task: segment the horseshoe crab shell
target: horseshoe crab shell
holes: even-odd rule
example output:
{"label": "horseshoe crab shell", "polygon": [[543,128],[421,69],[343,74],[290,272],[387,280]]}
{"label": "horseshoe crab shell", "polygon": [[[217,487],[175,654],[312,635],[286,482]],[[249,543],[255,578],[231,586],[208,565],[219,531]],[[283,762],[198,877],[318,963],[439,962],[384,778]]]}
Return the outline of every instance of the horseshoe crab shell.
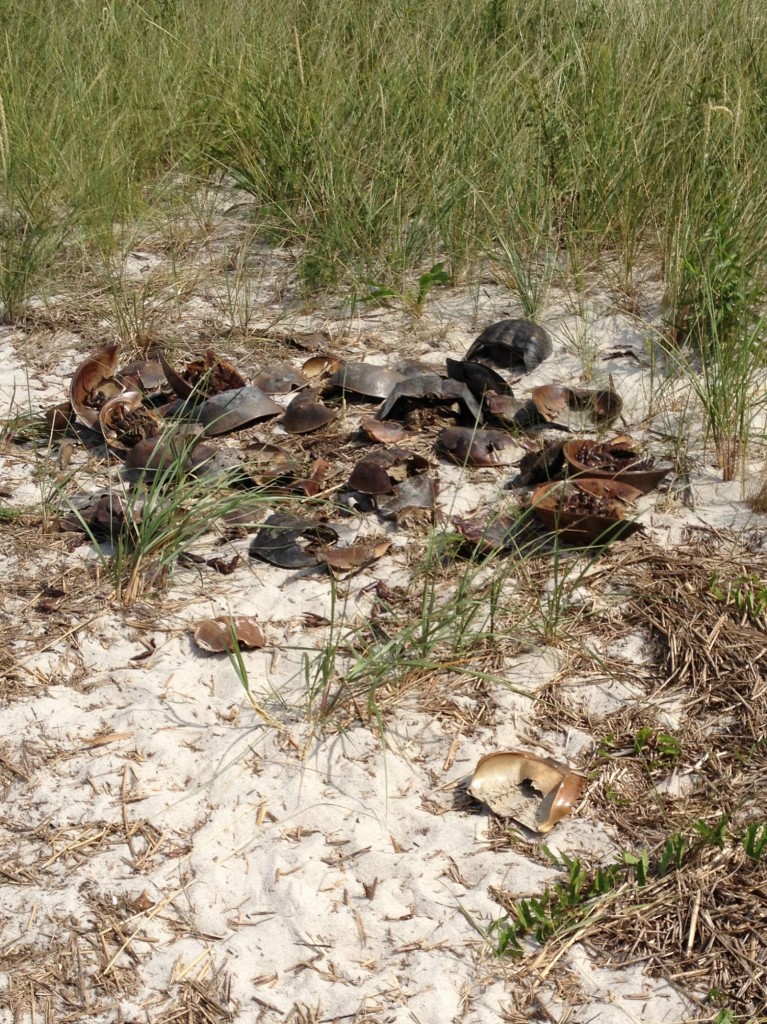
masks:
{"label": "horseshoe crab shell", "polygon": [[478,467],[495,467],[512,464],[508,449],[516,447],[512,438],[507,434],[501,431],[475,430],[471,428],[454,427],[442,430],[436,441],[437,450],[457,464]]}
{"label": "horseshoe crab shell", "polygon": [[465,356],[466,361],[486,361],[501,368],[531,371],[552,354],[553,348],[550,337],[543,327],[527,319],[510,319],[498,322],[486,328],[470,347]]}
{"label": "horseshoe crab shell", "polygon": [[502,394],[512,396],[512,390],[505,380],[491,368],[479,362],[462,361],[446,358],[446,365],[448,376],[452,379],[465,383],[474,396],[481,400],[486,392],[491,391],[497,394]]}
{"label": "horseshoe crab shell", "polygon": [[301,434],[311,432],[327,425],[335,419],[336,413],[318,400],[315,391],[305,391],[296,396],[290,403],[285,411],[283,426],[286,432],[293,434]]}
{"label": "horseshoe crab shell", "polygon": [[98,421],[107,444],[118,449],[127,450],[134,447],[145,438],[154,438],[161,432],[163,424],[160,416],[142,405],[142,393],[135,391],[126,391],[108,400],[99,411]]}
{"label": "horseshoe crab shell", "polygon": [[260,420],[275,416],[282,412],[282,408],[257,387],[242,387],[237,389],[225,391],[206,400],[195,412],[198,422],[202,424],[204,433],[208,436],[218,436],[246,428]]}
{"label": "horseshoe crab shell", "polygon": [[610,480],[585,477],[577,480],[557,481],[540,485],[534,492],[531,501],[534,512],[547,528],[555,532],[565,541],[586,546],[595,542],[603,543],[641,531],[642,525],[624,518],[631,512],[636,499],[642,494],[639,490],[627,484]]}
{"label": "horseshoe crab shell", "polygon": [[265,644],[264,636],[254,618],[247,616],[221,616],[213,619],[203,620],[197,623],[194,633],[194,640],[198,647],[210,653],[221,653],[233,651],[236,646],[243,650],[250,650],[263,648]]}
{"label": "horseshoe crab shell", "polygon": [[338,538],[337,532],[330,526],[306,519],[299,518],[286,513],[275,513],[267,519],[251,542],[249,552],[251,556],[278,567],[294,569],[305,568],[319,564],[319,550],[321,546],[335,543]]}
{"label": "horseshoe crab shell", "polygon": [[203,357],[190,361],[180,375],[171,367],[163,353],[157,353],[169,384],[179,398],[186,399],[195,392],[201,397],[210,397],[232,390],[238,390],[246,387],[246,381],[233,364],[227,360],[219,358],[213,350],[206,350]]}
{"label": "horseshoe crab shell", "polygon": [[376,419],[383,420],[392,414],[403,415],[409,406],[434,403],[448,404],[458,400],[463,406],[465,411],[475,423],[481,420],[481,411],[476,399],[465,384],[451,379],[444,379],[436,374],[423,374],[402,381],[395,385],[383,404],[376,413]]}
{"label": "horseshoe crab shell", "polygon": [[[529,828],[540,833],[547,833],[561,820],[572,812],[582,797],[587,781],[585,777],[556,760],[520,750],[490,753],[479,760],[468,788],[469,793],[500,816],[513,818]],[[539,792],[542,799],[531,798],[521,789],[526,781]]]}
{"label": "horseshoe crab shell", "polygon": [[329,385],[360,396],[375,399],[385,399],[396,385],[405,379],[403,375],[395,371],[376,365],[362,362],[345,364],[333,373],[328,381]]}
{"label": "horseshoe crab shell", "polygon": [[308,379],[289,362],[282,362],[264,367],[254,379],[253,384],[267,394],[286,394],[306,384]]}
{"label": "horseshoe crab shell", "polygon": [[610,442],[600,443],[592,440],[574,439],[566,442],[563,449],[564,456],[571,470],[593,478],[619,481],[632,486],[642,493],[647,493],[655,488],[668,475],[672,467],[655,468],[653,460],[644,458],[631,438],[622,436]]}
{"label": "horseshoe crab shell", "polygon": [[78,418],[87,426],[95,429],[99,418],[99,411],[108,399],[118,394],[123,390],[121,385],[113,379],[117,369],[118,343],[113,343],[105,346],[79,364],[72,378],[70,386],[70,402]]}

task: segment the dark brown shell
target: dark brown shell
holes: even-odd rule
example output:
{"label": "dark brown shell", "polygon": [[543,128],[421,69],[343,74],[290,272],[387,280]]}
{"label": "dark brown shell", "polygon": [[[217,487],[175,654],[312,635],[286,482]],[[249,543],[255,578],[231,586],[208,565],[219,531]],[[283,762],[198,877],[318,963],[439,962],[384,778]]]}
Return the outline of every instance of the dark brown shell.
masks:
{"label": "dark brown shell", "polygon": [[315,391],[305,391],[296,396],[287,407],[283,421],[283,427],[288,433],[295,434],[309,433],[327,425],[335,419],[336,413],[318,400]]}
{"label": "dark brown shell", "polygon": [[498,431],[475,430],[472,428],[455,427],[442,430],[436,439],[437,450],[458,464],[479,467],[495,467],[512,464],[511,449],[516,448],[513,440],[508,434]]}
{"label": "dark brown shell", "polygon": [[306,568],[319,563],[319,552],[322,547],[337,542],[338,533],[330,526],[306,519],[299,518],[286,513],[276,513],[267,519],[251,542],[249,552],[251,556],[278,567],[295,569]]}
{"label": "dark brown shell", "polygon": [[70,402],[77,416],[86,426],[97,429],[99,411],[106,401],[123,391],[122,387],[114,378],[117,368],[119,346],[116,342],[105,346],[79,364],[72,378],[70,386]]}

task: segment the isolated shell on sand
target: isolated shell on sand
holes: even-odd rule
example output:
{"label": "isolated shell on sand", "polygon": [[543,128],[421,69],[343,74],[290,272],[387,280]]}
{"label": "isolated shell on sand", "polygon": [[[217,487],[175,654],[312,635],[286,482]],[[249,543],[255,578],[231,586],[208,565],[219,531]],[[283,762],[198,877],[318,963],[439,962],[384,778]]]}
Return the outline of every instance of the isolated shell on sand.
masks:
{"label": "isolated shell on sand", "polygon": [[105,346],[79,364],[72,378],[70,386],[70,402],[78,418],[89,427],[97,429],[99,411],[108,399],[118,394],[123,390],[121,385],[113,379],[117,368],[119,344],[113,343]]}
{"label": "isolated shell on sand", "polygon": [[381,557],[388,551],[391,545],[391,540],[385,539],[380,539],[376,541],[359,542],[346,547],[330,547],[319,552],[319,560],[325,563],[333,574],[337,574],[350,572],[357,568],[367,566]]}
{"label": "isolated shell on sand", "polygon": [[[511,817],[527,827],[541,833],[547,833],[563,818],[571,813],[583,795],[587,779],[556,760],[520,750],[490,753],[479,760],[468,788],[469,793],[501,817]],[[541,800],[527,794],[522,787],[527,781],[540,794]]]}
{"label": "isolated shell on sand", "polygon": [[216,653],[228,652],[238,648],[248,650],[262,648],[265,644],[264,636],[254,618],[246,616],[221,616],[211,619],[203,620],[197,623],[194,634],[194,642],[206,652]]}
{"label": "isolated shell on sand", "polygon": [[465,356],[466,361],[476,361],[485,360],[501,368],[523,370],[530,372],[551,355],[553,348],[550,337],[543,327],[531,321],[523,319],[511,319],[498,322],[486,328],[470,347]]}

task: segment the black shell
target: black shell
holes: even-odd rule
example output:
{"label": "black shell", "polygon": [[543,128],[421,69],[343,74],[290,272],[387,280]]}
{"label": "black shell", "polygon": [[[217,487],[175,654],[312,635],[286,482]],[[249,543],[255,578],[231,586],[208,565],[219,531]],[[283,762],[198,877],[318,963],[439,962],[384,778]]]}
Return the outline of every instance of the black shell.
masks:
{"label": "black shell", "polygon": [[551,339],[543,327],[531,321],[523,319],[511,319],[498,322],[486,328],[475,341],[466,353],[465,360],[485,360],[501,368],[531,371],[552,354],[553,349]]}

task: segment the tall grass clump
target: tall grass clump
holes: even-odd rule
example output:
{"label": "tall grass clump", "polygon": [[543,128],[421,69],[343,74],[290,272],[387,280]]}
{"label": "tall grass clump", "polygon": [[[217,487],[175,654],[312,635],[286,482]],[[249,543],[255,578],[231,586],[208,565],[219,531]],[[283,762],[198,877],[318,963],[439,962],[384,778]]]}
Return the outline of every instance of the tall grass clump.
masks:
{"label": "tall grass clump", "polygon": [[[166,198],[215,173],[229,174],[254,198],[255,220],[263,232],[298,247],[301,276],[307,291],[372,279],[405,292],[419,272],[442,260],[453,279],[478,260],[492,260],[532,311],[560,263],[589,267],[606,254],[620,266],[621,287],[629,293],[645,254],[665,261],[671,309],[676,309],[687,248],[730,196],[763,196],[767,182],[764,123],[767,9],[753,0],[648,0],[442,0],[439,4],[413,0],[342,0],[328,7],[297,0],[266,6],[239,0],[136,0],[93,4],[21,0],[0,12],[4,64],[1,85],[0,206],[22,229],[4,230],[0,288],[8,318],[42,274],[56,274],[73,246],[107,255],[116,242],[115,226],[150,213],[159,184]],[[764,211],[748,201],[742,205],[741,237],[755,240],[755,259],[765,255]]]}

